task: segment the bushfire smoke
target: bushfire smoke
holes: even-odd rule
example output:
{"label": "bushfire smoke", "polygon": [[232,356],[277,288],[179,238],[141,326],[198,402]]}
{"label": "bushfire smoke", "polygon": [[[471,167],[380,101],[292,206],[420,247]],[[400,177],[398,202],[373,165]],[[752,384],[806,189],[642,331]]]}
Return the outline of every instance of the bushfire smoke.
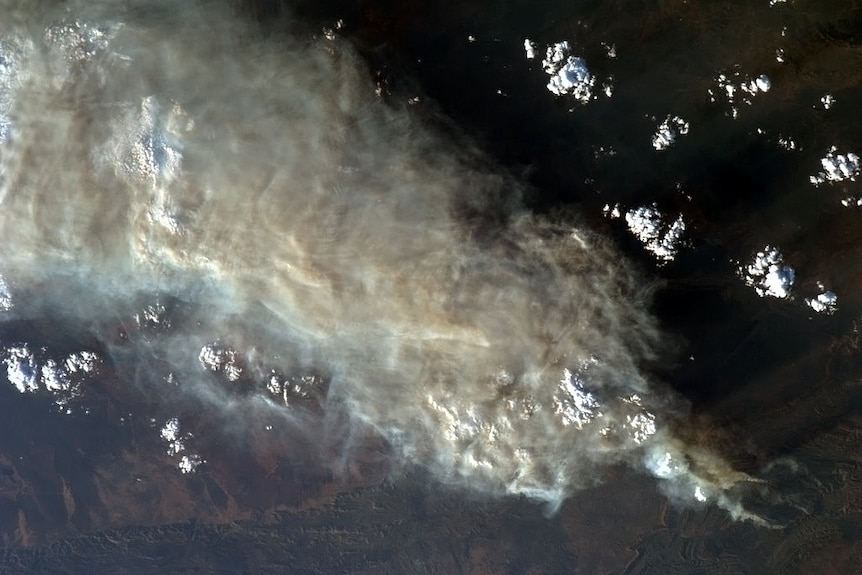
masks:
{"label": "bushfire smoke", "polygon": [[[648,472],[681,501],[717,503],[737,516],[757,521],[730,494],[748,480],[703,446],[690,445],[675,436],[669,423],[682,415],[680,400],[642,371],[660,347],[660,333],[647,308],[652,290],[605,241],[570,218],[549,219],[528,213],[521,200],[522,186],[461,137],[443,134],[428,119],[377,95],[365,67],[347,43],[323,36],[265,37],[226,3],[84,0],[77,2],[6,2],[0,32],[3,131],[0,201],[0,271],[15,301],[7,317],[57,317],[101,335],[115,362],[137,362],[136,384],[155,380],[153,356],[174,381],[217,408],[221,397],[211,371],[257,379],[277,397],[291,375],[313,369],[326,384],[323,410],[345,410],[353,424],[376,430],[404,463],[425,466],[440,482],[492,495],[521,494],[557,506],[571,492],[601,480],[604,469],[622,464]],[[189,302],[193,311],[164,323],[158,337],[136,337],[118,344],[99,329],[138,316],[149,301],[147,319],[157,324],[165,300]]]}

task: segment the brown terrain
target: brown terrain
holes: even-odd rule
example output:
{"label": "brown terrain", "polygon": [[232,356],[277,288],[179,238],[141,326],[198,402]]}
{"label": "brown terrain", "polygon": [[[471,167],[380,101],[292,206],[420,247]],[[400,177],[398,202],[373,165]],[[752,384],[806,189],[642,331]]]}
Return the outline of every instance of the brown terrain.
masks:
{"label": "brown terrain", "polygon": [[[861,308],[858,213],[836,210],[834,198],[800,199],[799,192],[785,191],[789,175],[805,177],[792,159],[763,178],[747,163],[753,151],[732,134],[752,132],[760,121],[799,120],[816,156],[830,144],[817,130],[858,131],[857,113],[827,120],[810,105],[829,89],[846,100],[858,95],[861,30],[856,6],[800,9],[781,22],[800,34],[786,43],[788,66],[779,66],[755,22],[777,22],[781,13],[732,2],[608,2],[550,13],[523,1],[500,8],[511,26],[522,14],[538,36],[572,37],[584,30],[618,40],[645,101],[656,105],[655,85],[663,81],[688,117],[703,117],[706,129],[689,137],[691,171],[665,175],[666,166],[632,160],[626,174],[613,175],[594,167],[591,176],[607,178],[603,195],[572,186],[569,173],[585,149],[559,135],[530,145],[553,121],[528,106],[549,94],[517,95],[503,104],[462,96],[442,85],[470,76],[477,91],[523,80],[516,71],[502,77],[452,65],[466,61],[465,49],[442,50],[443,39],[481,30],[469,22],[480,21],[491,36],[502,33],[487,4],[469,1],[461,7],[367,0],[306,9],[315,17],[345,16],[349,30],[373,66],[396,54],[380,81],[398,83],[397,67],[422,55],[429,63],[405,65],[444,108],[508,164],[529,163],[534,183],[548,190],[549,203],[572,200],[591,210],[610,200],[627,201],[642,195],[681,209],[697,229],[694,249],[679,265],[657,272],[666,282],[656,309],[670,333],[680,335],[680,360],[658,373],[693,401],[692,434],[715,446],[738,467],[764,479],[765,490],[753,489],[750,504],[778,526],[774,530],[736,522],[718,508],[686,509],[666,500],[652,479],[624,469],[611,470],[599,485],[573,495],[554,516],[534,502],[519,498],[485,499],[436,484],[419,470],[393,464],[385,444],[370,431],[347,448],[336,432],[338,415],[324,413],[314,398],[295,406],[302,424],[274,415],[266,433],[242,425],[243,417],[262,416],[241,410],[214,416],[192,403],[173,405],[154,391],[126,384],[122,366],[105,364],[68,416],[43,395],[23,396],[7,385],[0,389],[0,573],[436,573],[730,574],[857,573],[862,565],[862,373],[857,322]],[[783,242],[800,275],[830,277],[842,300],[841,312],[828,321],[788,304],[758,299],[739,283],[728,260],[761,244],[767,233]],[[703,61],[719,66],[768,60],[778,99],[777,111],[756,109],[735,124],[703,107],[708,75],[696,76]],[[165,420],[176,415],[194,435],[188,445],[207,462],[192,474],[182,474],[158,433]],[[52,326],[3,326],[3,342],[22,330],[53,343]],[[582,121],[585,138],[601,131],[608,112],[597,105],[595,115]],[[667,58],[681,50],[677,38],[702,51],[675,64]],[[276,12],[271,2],[248,2],[262,19]],[[636,107],[621,78],[616,102]],[[621,239],[624,251],[649,266],[632,241]],[[488,45],[490,65],[512,62]],[[681,181],[695,201],[680,201],[674,184]],[[653,65],[666,73],[661,80],[648,79],[644,70]],[[615,143],[626,158],[627,135]],[[428,27],[429,14],[439,12],[439,21]]]}
{"label": "brown terrain", "polygon": [[[186,422],[196,435],[187,441],[206,462],[192,474],[182,474],[157,433],[166,407],[116,383],[108,367],[79,400],[90,412],[58,413],[44,397],[3,395],[7,409],[0,423],[0,532],[3,538],[2,573],[154,572],[187,573],[800,573],[851,573],[862,557],[859,529],[862,520],[859,442],[862,421],[854,411],[862,396],[862,388],[849,374],[859,371],[856,335],[844,337],[727,396],[696,415],[698,434],[721,448],[741,468],[762,474],[769,491],[751,499],[752,507],[781,526],[773,530],[735,522],[718,508],[686,509],[668,502],[657,490],[654,480],[623,469],[611,470],[602,484],[570,497],[557,514],[548,516],[543,506],[521,498],[490,499],[449,490],[425,477],[420,469],[395,468],[388,460],[386,446],[371,433],[350,450],[327,437],[317,405],[300,405],[318,425],[299,428],[273,416],[271,431],[259,434],[230,432],[222,419],[210,421],[189,409]],[[755,326],[749,343],[741,344],[738,354],[757,342]],[[118,425],[120,408],[134,414]]]}

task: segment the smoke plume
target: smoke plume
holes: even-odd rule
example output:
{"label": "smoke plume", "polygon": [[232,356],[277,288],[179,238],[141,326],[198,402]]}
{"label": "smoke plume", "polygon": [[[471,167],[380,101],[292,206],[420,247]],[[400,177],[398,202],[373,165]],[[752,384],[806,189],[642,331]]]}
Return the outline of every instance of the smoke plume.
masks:
{"label": "smoke plume", "polygon": [[[652,290],[604,239],[570,219],[533,216],[521,203],[521,186],[461,136],[444,135],[428,118],[378,96],[363,64],[347,43],[323,36],[265,37],[225,3],[84,0],[60,3],[8,2],[0,32],[3,132],[0,201],[0,271],[15,301],[6,317],[50,317],[100,335],[116,364],[138,363],[133,384],[147,386],[166,375],[213,410],[229,400],[215,381],[246,379],[260,384],[253,401],[272,406],[317,393],[323,412],[346,411],[351,425],[375,430],[405,464],[420,465],[446,484],[491,495],[522,494],[556,507],[575,490],[600,481],[605,470],[620,463],[655,476],[666,491],[684,503],[716,503],[741,518],[756,520],[730,494],[749,479],[702,446],[689,445],[674,435],[671,423],[684,414],[681,401],[642,370],[660,348],[660,333],[647,308]],[[112,341],[106,327],[132,320],[155,328]],[[171,304],[186,310],[171,317]]]}

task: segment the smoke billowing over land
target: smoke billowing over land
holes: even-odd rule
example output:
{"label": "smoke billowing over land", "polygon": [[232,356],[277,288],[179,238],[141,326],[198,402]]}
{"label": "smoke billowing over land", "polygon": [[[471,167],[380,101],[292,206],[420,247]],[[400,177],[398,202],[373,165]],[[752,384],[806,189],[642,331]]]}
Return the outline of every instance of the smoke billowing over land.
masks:
{"label": "smoke billowing over land", "polygon": [[[397,462],[425,467],[442,483],[491,495],[522,494],[556,507],[574,490],[598,482],[609,467],[622,464],[655,476],[665,490],[681,502],[717,504],[741,518],[753,519],[734,495],[751,478],[735,471],[704,445],[692,445],[673,434],[674,423],[685,416],[681,401],[643,369],[661,350],[661,335],[649,311],[650,283],[630,269],[609,243],[568,217],[548,218],[530,214],[521,201],[522,186],[461,137],[444,135],[425,117],[377,94],[364,64],[344,41],[296,33],[294,39],[265,37],[222,2],[67,2],[49,11],[43,3],[16,4],[0,28],[3,76],[2,185],[0,189],[0,271],[10,294],[9,318],[47,318],[99,339],[130,385],[157,386],[167,378],[208,409],[229,411],[237,401],[253,409],[281,409],[287,418],[331,418],[333,435],[371,429],[387,441]],[[321,410],[313,415],[291,405],[296,394],[317,396]],[[238,397],[219,383],[243,381],[258,385],[258,390]],[[153,328],[117,331],[129,324]]]}

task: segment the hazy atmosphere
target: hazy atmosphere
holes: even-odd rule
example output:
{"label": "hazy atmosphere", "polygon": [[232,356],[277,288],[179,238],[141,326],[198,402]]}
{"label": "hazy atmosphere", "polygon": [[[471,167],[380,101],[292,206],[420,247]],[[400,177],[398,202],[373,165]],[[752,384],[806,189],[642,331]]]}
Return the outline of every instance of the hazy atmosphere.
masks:
{"label": "hazy atmosphere", "polygon": [[[856,453],[858,277],[858,122],[851,110],[856,82],[840,75],[856,56],[857,21],[784,2],[768,2],[728,21],[719,9],[673,1],[635,9],[617,1],[560,7],[504,2],[496,19],[481,3],[444,12],[370,2],[311,7],[304,3],[82,0],[0,3],[0,372],[5,372],[0,480],[0,524],[9,568],[47,556],[68,573],[82,572],[91,535],[120,529],[155,557],[132,571],[275,572],[334,572],[501,573],[503,557],[512,573],[790,573],[803,548],[860,550],[850,529],[860,499],[852,490]],[[387,554],[363,524],[389,508],[418,542]],[[230,559],[167,559],[192,525],[210,545],[237,536]],[[320,529],[308,545],[290,537],[254,556],[261,537]],[[461,533],[485,534],[445,561],[435,554]],[[689,57],[677,39],[708,28]],[[126,552],[97,552],[106,569],[124,563]],[[673,546],[700,537],[695,560]],[[363,533],[367,548],[335,534]],[[57,551],[61,541],[77,541],[72,554]],[[759,37],[748,22],[761,15]]]}

